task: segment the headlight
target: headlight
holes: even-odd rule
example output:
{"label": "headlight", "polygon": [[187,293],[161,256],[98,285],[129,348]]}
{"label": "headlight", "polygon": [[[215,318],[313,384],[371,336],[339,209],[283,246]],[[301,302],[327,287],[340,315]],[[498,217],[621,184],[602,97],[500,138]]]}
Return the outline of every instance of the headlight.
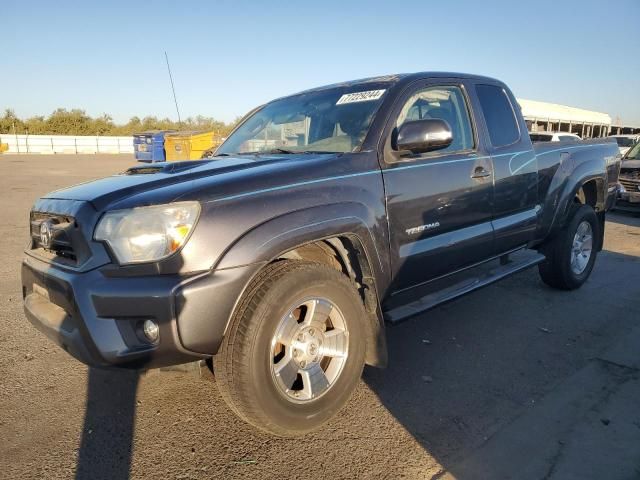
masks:
{"label": "headlight", "polygon": [[99,222],[95,230],[94,239],[108,244],[121,264],[139,263],[156,261],[169,256],[185,244],[199,216],[200,206],[198,202],[181,202],[179,203],[112,211],[105,214]]}
{"label": "headlight", "polygon": [[152,139],[149,137],[146,138],[146,143],[149,144],[153,143],[152,142]]}

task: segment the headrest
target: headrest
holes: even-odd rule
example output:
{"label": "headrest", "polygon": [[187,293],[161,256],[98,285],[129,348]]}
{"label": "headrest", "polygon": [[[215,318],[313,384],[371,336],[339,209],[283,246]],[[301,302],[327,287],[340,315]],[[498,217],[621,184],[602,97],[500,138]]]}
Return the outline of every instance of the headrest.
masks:
{"label": "headrest", "polygon": [[441,119],[447,121],[452,128],[453,124],[453,116],[450,111],[444,108],[433,108],[428,111],[428,117],[436,119]]}

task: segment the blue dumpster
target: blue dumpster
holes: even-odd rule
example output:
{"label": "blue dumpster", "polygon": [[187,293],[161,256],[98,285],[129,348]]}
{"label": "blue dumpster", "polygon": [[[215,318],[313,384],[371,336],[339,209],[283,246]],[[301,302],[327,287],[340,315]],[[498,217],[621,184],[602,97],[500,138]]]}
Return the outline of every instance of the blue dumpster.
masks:
{"label": "blue dumpster", "polygon": [[165,134],[173,132],[175,130],[169,130],[163,131],[155,130],[134,134],[133,139],[135,158],[141,162],[162,162],[166,161],[164,146],[164,140]]}

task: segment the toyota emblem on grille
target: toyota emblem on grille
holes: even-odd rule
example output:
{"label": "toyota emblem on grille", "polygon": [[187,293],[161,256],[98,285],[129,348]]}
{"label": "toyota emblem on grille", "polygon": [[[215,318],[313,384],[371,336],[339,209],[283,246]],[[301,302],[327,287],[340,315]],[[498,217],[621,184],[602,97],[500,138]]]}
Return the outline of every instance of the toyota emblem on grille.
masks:
{"label": "toyota emblem on grille", "polygon": [[51,247],[52,238],[52,234],[50,222],[46,221],[40,224],[40,242],[43,248],[48,249]]}

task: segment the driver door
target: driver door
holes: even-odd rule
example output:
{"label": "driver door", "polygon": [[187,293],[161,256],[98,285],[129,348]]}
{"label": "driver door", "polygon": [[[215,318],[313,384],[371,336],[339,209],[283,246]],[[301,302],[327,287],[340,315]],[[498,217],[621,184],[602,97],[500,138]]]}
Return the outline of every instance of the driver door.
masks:
{"label": "driver door", "polygon": [[[474,124],[470,101],[463,82],[439,80],[435,82],[423,81],[407,91],[392,117],[392,123],[385,131],[389,132],[384,147],[383,177],[386,191],[392,270],[391,293],[398,293],[491,257],[493,244],[492,211],[493,189],[493,170],[491,160],[485,151]],[[438,118],[446,121],[452,129],[453,141],[447,148],[421,154],[399,155],[393,144],[397,131],[405,121]]]}

